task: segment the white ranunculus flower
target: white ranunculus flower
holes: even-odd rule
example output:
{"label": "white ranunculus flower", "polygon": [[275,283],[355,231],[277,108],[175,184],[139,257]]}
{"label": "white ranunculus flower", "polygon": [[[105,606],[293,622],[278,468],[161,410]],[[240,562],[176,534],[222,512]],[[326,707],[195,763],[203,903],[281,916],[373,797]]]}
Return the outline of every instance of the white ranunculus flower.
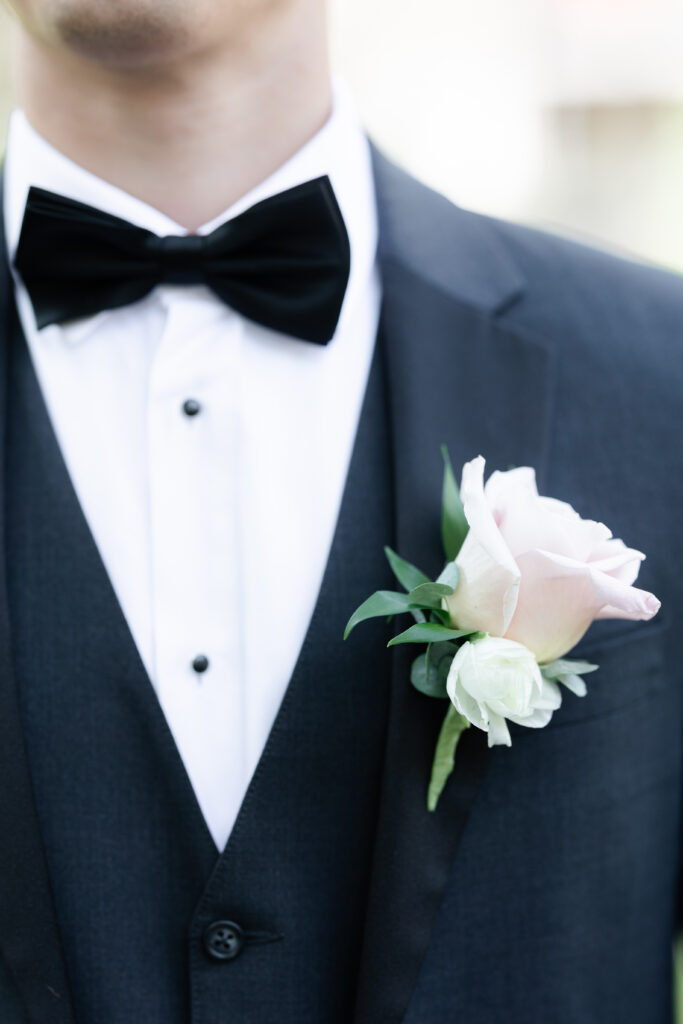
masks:
{"label": "white ranunculus flower", "polygon": [[520,643],[499,637],[487,637],[477,641],[463,644],[454,658],[447,678],[447,692],[457,711],[475,726],[487,732],[489,747],[498,744],[512,745],[506,719],[521,725],[537,728],[545,726],[561,703],[561,694],[557,684],[546,679],[542,675],[533,653]]}

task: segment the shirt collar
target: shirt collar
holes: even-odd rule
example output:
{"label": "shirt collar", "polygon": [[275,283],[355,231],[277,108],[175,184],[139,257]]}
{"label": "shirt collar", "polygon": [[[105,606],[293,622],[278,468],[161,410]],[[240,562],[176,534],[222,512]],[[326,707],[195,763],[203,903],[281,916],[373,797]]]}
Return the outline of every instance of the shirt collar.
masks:
{"label": "shirt collar", "polygon": [[[206,234],[263,199],[321,175],[329,175],[345,221],[351,245],[351,270],[338,330],[348,312],[364,291],[374,267],[378,233],[376,204],[369,144],[360,124],[348,88],[336,79],[333,85],[333,106],[330,118],[316,134],[284,164],[225,211],[199,228],[197,233]],[[158,210],[82,168],[52,146],[34,130],[23,111],[15,110],[10,117],[4,174],[4,206],[6,242],[11,264],[17,249],[28,191],[34,185],[95,207],[160,235],[187,233],[185,229]],[[71,324],[64,329],[72,342],[84,340],[103,319],[116,314],[115,309]]]}

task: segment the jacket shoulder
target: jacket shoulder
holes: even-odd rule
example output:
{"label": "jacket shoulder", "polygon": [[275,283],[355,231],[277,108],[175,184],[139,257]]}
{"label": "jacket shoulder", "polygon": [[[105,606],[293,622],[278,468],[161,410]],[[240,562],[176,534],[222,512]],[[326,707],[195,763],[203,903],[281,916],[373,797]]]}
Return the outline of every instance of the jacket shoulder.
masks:
{"label": "jacket shoulder", "polygon": [[410,176],[373,148],[374,166],[379,208],[381,257],[395,260],[462,302],[489,314],[507,318],[521,329],[541,333],[560,345],[565,337],[621,336],[623,345],[629,338],[658,336],[662,344],[683,348],[683,277],[670,271],[540,230],[466,210]]}
{"label": "jacket shoulder", "polygon": [[654,322],[669,323],[676,327],[680,340],[683,309],[683,275],[632,257],[628,257],[541,230],[492,218],[484,218],[490,230],[497,235],[524,277],[526,285],[524,298],[519,304],[518,315],[542,315],[545,307],[546,314],[578,321],[585,316],[601,316],[629,325],[630,330]]}

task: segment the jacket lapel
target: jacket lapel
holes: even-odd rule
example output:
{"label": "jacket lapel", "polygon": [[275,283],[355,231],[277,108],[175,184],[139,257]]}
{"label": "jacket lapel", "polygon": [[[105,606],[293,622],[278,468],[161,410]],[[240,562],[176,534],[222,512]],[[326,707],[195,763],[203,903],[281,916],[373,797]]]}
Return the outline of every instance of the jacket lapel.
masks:
{"label": "jacket lapel", "polygon": [[[447,443],[456,473],[465,461],[483,453],[490,469],[526,464],[536,468],[542,481],[546,459],[555,372],[554,355],[541,343],[505,328],[500,313],[523,294],[524,283],[488,221],[458,209],[416,183],[375,153],[375,170],[380,216],[380,258],[384,294],[383,325],[386,339],[394,457],[396,549],[434,578],[444,564],[440,538],[442,464],[439,445]],[[384,766],[384,778],[358,992],[355,1024],[399,1024],[406,1014],[467,817],[487,765],[486,735],[472,728],[463,736],[458,751],[455,770],[434,814],[426,810],[426,793],[435,745],[446,704],[420,695],[409,683],[410,663],[418,650],[407,645],[393,651],[392,702]]]}
{"label": "jacket lapel", "polygon": [[[35,807],[19,712],[12,657],[6,583],[4,530],[5,491],[3,457],[0,462],[0,833],[0,955],[6,963],[24,1004],[30,1024],[73,1024],[74,1019],[46,864]],[[4,242],[4,226],[0,215],[0,422],[0,453],[4,453],[7,398],[7,358],[10,323],[13,306],[10,276]]]}

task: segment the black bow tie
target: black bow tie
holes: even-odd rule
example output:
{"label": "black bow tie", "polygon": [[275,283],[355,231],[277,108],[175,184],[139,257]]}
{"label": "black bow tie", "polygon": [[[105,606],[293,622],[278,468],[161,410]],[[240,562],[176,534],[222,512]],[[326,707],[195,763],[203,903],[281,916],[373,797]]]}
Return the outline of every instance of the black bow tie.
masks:
{"label": "black bow tie", "polygon": [[14,266],[21,276],[32,301],[38,327],[88,316],[136,302],[161,283],[205,284],[234,309],[253,321],[291,336],[325,345],[334,334],[347,284],[350,265],[349,238],[329,177],[320,177],[262,201],[205,236],[194,235],[161,237],[89,206],[35,187],[30,189]]}

